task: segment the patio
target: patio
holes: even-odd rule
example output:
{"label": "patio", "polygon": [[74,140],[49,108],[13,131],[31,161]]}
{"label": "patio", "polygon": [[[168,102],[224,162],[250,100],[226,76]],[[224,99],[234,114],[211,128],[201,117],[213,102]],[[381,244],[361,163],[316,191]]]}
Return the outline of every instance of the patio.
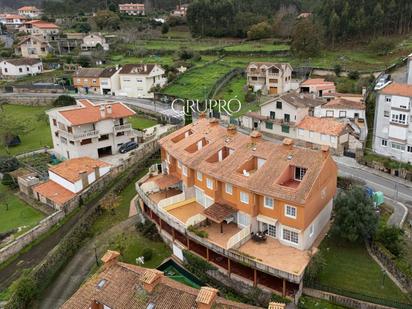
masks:
{"label": "patio", "polygon": [[207,236],[208,241],[217,245],[220,247],[225,248],[229,239],[234,235],[238,233],[238,232],[242,230],[238,228],[236,224],[232,223],[227,224],[223,222],[223,234],[221,231],[221,225],[216,223],[211,222],[209,221],[210,225],[207,225],[203,227],[201,227],[201,230],[205,230],[208,234],[208,238]]}
{"label": "patio", "polygon": [[182,193],[182,191],[178,189],[174,188],[170,188],[170,189],[163,191],[159,191],[148,195],[151,200],[157,204],[158,203],[162,200],[168,198]]}
{"label": "patio", "polygon": [[184,202],[169,206],[169,207],[165,208],[166,211],[180,221],[185,224],[188,220],[190,218],[199,214],[203,214],[204,207],[195,201],[192,201],[188,200],[190,201],[184,201]]}
{"label": "patio", "polygon": [[279,270],[298,275],[301,275],[310,260],[309,251],[303,251],[287,246],[283,245],[276,239],[269,237],[263,242],[257,242],[253,240],[248,241],[236,250],[253,257],[262,263]]}

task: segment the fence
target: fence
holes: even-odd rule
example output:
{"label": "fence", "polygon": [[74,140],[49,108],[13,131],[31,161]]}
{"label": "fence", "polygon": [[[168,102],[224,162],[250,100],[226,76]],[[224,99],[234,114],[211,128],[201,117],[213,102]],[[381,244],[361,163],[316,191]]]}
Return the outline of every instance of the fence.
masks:
{"label": "fence", "polygon": [[316,282],[304,282],[304,287],[303,294],[318,298],[327,300],[340,305],[346,306],[350,308],[368,309],[377,308],[389,308],[412,309],[412,303],[407,304],[393,300],[385,299],[362,294],[360,293],[349,291],[339,288],[330,286],[326,286]]}
{"label": "fence", "polygon": [[244,69],[240,68],[235,68],[228,72],[218,79],[209,91],[206,98],[210,99],[214,97],[228,82],[236,76],[241,74],[244,73]]}

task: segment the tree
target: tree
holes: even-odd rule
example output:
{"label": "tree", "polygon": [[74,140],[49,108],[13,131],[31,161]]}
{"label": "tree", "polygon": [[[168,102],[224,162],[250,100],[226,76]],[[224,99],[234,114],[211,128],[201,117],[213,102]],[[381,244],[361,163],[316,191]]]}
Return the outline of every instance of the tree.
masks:
{"label": "tree", "polygon": [[87,33],[91,31],[91,27],[89,23],[87,22],[79,22],[81,23],[77,23],[74,27],[77,31],[83,33]]}
{"label": "tree", "polygon": [[167,24],[166,22],[162,24],[161,33],[164,34],[168,33],[170,28],[168,22]]}
{"label": "tree", "polygon": [[330,17],[329,28],[331,34],[332,40],[332,47],[333,49],[335,45],[335,41],[338,34],[339,27],[340,21],[339,16],[335,13],[337,12],[333,11]]}
{"label": "tree", "polygon": [[256,40],[270,37],[272,33],[272,29],[271,25],[267,22],[261,22],[252,26],[251,27],[249,31],[247,31],[247,36],[249,40]]}
{"label": "tree", "polygon": [[99,29],[116,30],[119,28],[120,22],[120,17],[115,13],[109,10],[99,10],[101,11],[97,11],[97,12],[93,19]]}
{"label": "tree", "polygon": [[385,225],[380,227],[377,234],[376,239],[379,242],[388,250],[397,257],[401,256],[404,252],[404,231],[398,227]]}
{"label": "tree", "polygon": [[291,50],[293,54],[301,58],[306,57],[311,57],[319,55],[322,46],[320,30],[313,21],[312,19],[302,19],[296,23],[294,28],[292,32]]}
{"label": "tree", "polygon": [[15,188],[17,184],[15,182],[13,178],[9,173],[5,173],[4,175],[3,173],[3,177],[1,183],[3,185],[8,186],[12,188]]}
{"label": "tree", "polygon": [[336,64],[335,66],[334,64],[334,69],[333,69],[336,76],[339,77],[342,71],[342,66],[340,64]]}
{"label": "tree", "polygon": [[3,156],[1,157],[0,158],[0,173],[8,173],[13,171],[19,168],[19,162],[15,157]]}
{"label": "tree", "polygon": [[26,119],[17,119],[11,115],[4,112],[0,112],[0,141],[2,146],[6,147],[6,150],[10,146],[15,144],[14,142],[19,139],[19,135],[25,135],[33,129],[30,125],[30,120]]}
{"label": "tree", "polygon": [[120,206],[121,201],[121,197],[117,195],[114,193],[109,193],[102,202],[101,205],[100,205],[102,209],[106,210],[111,211],[112,214],[115,214],[115,210]]}
{"label": "tree", "polygon": [[314,281],[325,266],[326,262],[321,252],[318,252],[317,254],[312,257],[308,266],[305,270],[305,279],[309,281],[309,282],[313,282]]}
{"label": "tree", "polygon": [[65,106],[76,105],[76,101],[72,96],[66,95],[61,95],[53,102],[53,106],[56,107],[61,107]]}
{"label": "tree", "polygon": [[334,217],[334,223],[331,230],[333,234],[349,241],[353,242],[365,239],[369,239],[376,233],[378,222],[378,217],[375,210],[372,199],[367,195],[363,188],[359,187],[354,187],[347,191],[340,191],[335,201]]}
{"label": "tree", "polygon": [[81,55],[78,59],[78,61],[77,61],[80,66],[85,67],[90,67],[91,65],[92,60],[90,56],[85,55]]}

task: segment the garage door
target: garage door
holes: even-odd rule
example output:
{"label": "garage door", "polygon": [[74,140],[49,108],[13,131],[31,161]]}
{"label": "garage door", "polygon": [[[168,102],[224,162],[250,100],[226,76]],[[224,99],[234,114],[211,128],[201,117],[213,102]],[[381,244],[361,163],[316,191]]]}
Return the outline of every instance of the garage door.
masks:
{"label": "garage door", "polygon": [[269,93],[272,94],[277,94],[278,92],[278,88],[276,87],[270,87],[269,89]]}

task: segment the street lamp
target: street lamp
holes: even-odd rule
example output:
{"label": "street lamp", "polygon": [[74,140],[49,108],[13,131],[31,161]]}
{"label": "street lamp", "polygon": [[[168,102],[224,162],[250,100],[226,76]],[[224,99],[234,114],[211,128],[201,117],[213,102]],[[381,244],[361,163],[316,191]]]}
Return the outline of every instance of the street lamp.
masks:
{"label": "street lamp", "polygon": [[[394,160],[399,162],[398,167],[398,176],[399,178],[401,173],[402,155],[403,154],[401,151],[400,156],[400,160],[396,160],[398,159],[394,156],[390,157]],[[394,200],[397,201],[399,192],[398,183],[399,182],[395,181],[395,193]]]}

